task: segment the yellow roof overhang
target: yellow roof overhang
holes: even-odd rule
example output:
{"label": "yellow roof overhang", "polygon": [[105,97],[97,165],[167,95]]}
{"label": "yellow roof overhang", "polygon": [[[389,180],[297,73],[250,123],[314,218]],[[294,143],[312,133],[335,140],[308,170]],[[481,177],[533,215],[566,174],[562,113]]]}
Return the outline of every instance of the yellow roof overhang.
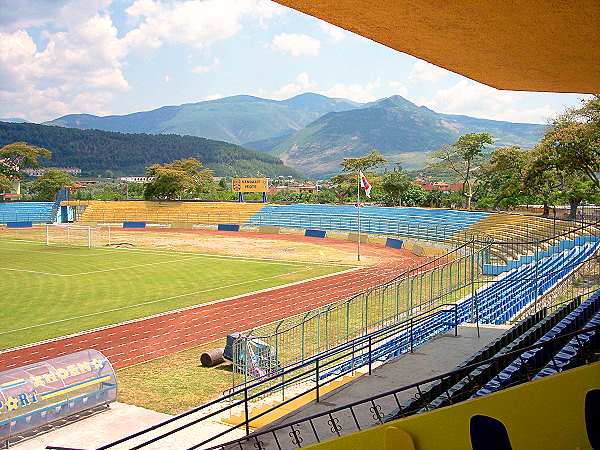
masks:
{"label": "yellow roof overhang", "polygon": [[537,91],[591,93],[600,91],[600,0],[342,0],[274,0],[279,3],[316,17],[397,50],[409,54],[498,89]]}

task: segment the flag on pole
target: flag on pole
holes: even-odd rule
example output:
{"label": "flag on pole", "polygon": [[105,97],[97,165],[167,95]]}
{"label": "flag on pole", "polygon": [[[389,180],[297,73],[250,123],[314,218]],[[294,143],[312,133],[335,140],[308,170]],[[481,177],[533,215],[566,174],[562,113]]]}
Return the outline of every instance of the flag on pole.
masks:
{"label": "flag on pole", "polygon": [[372,187],[362,172],[362,171],[359,172],[360,180],[360,186],[365,189],[365,192],[368,198],[370,198],[370,192]]}

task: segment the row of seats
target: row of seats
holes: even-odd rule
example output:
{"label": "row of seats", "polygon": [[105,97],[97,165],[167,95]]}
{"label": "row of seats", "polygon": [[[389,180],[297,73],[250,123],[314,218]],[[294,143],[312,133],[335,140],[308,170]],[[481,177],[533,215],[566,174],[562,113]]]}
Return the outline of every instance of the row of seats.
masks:
{"label": "row of seats", "polygon": [[[472,397],[477,397],[491,393],[529,379],[529,374],[536,372],[553,358],[555,352],[548,348],[537,348],[523,353],[495,376],[476,392]],[[560,320],[556,325],[537,340],[536,344],[543,343],[568,333],[584,327],[596,314],[600,308],[600,295],[597,293]]]}
{"label": "row of seats", "polygon": [[[360,208],[361,231],[373,234],[390,234],[416,238],[437,240],[448,239],[455,233],[469,227],[490,214],[485,212],[473,212],[439,209],[413,208],[398,208],[371,206],[365,206]],[[310,228],[317,228],[323,230],[348,231],[352,232],[358,230],[358,220],[356,207],[352,205],[291,204],[293,205],[269,205],[250,219],[249,224],[254,225],[266,225],[305,229]]]}
{"label": "row of seats", "polygon": [[[425,388],[420,388],[417,395],[386,417],[387,422],[403,417],[432,410],[491,393],[530,379],[538,379],[579,365],[587,360],[589,354],[600,347],[600,332],[593,330],[574,337],[557,351],[555,347],[524,352],[507,365],[502,363],[502,358],[481,365],[467,372],[460,371],[431,383]],[[563,305],[550,315],[544,309],[522,320],[461,364],[456,369],[463,368],[537,344],[541,343],[579,329],[600,326],[600,290],[583,303],[577,298]]]}
{"label": "row of seats", "polygon": [[[475,368],[450,387],[446,389],[428,403],[422,406],[421,412],[449,405],[469,398],[480,386],[484,384],[500,369],[496,363],[488,363]],[[545,333],[550,329],[577,306],[578,301],[576,300],[567,304],[552,315],[547,316],[543,313],[544,317],[505,345],[489,357],[498,357],[531,345],[537,340],[540,335]]]}
{"label": "row of seats", "polygon": [[[578,365],[583,354],[593,346],[597,347],[600,346],[600,333],[596,330],[577,335],[570,340],[534,378],[537,379],[557,373]],[[600,326],[600,312],[597,312],[586,325],[586,327],[596,327]]]}
{"label": "row of seats", "polygon": [[214,202],[158,202],[136,201],[90,201],[79,218],[79,222],[94,223],[117,223],[127,221],[143,221],[151,223],[192,224],[206,224],[213,225],[222,223],[235,224],[242,224],[246,222],[263,208],[264,204],[254,203]]}
{"label": "row of seats", "polygon": [[561,252],[538,262],[537,274],[545,274],[536,280],[536,272],[535,263],[530,263],[501,276],[494,282],[478,290],[476,294],[477,311],[475,309],[475,303],[470,296],[457,303],[456,310],[452,309],[437,312],[429,317],[416,321],[411,329],[407,329],[377,343],[370,355],[366,353],[355,357],[351,360],[343,362],[331,369],[322,373],[321,378],[350,371],[354,367],[365,365],[368,359],[383,361],[397,356],[427,341],[433,337],[447,331],[457,324],[474,321],[476,312],[480,322],[499,324],[505,323],[539,295],[545,293],[594,253],[600,244],[594,243]]}
{"label": "row of seats", "polygon": [[[542,309],[536,313],[522,320],[506,331],[501,335],[489,343],[458,366],[459,369],[473,365],[493,357],[504,348],[514,341],[546,317],[546,309]],[[422,389],[417,396],[401,405],[397,412],[391,415],[388,420],[391,420],[413,414],[423,409],[427,409],[429,403],[448,390],[454,385],[463,379],[460,373],[452,375],[432,383],[426,389]]]}
{"label": "row of seats", "polygon": [[[476,291],[476,302],[480,321],[486,323],[501,324],[506,322],[537,297],[547,292],[578,266],[596,252],[599,247],[600,243],[594,242],[562,251],[535,262],[523,265],[501,275],[488,285]],[[465,321],[470,320],[472,315],[471,306],[474,303],[470,297],[463,300],[459,306],[459,321]]]}
{"label": "row of seats", "polygon": [[9,203],[0,203],[0,223],[27,221],[30,221],[36,223],[51,223],[55,221],[56,212],[54,208],[55,204],[52,202],[11,202]]}

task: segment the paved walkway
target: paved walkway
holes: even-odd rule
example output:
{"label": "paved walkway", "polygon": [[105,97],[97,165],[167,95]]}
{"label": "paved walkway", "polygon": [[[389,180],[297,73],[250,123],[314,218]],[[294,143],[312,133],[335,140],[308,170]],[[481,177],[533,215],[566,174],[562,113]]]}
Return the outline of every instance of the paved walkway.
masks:
{"label": "paved walkway", "polygon": [[[451,333],[440,336],[417,348],[415,352],[404,355],[376,368],[371,376],[364,375],[332,392],[324,395],[319,403],[314,402],[275,421],[261,430],[268,429],[355,402],[453,370],[459,364],[505,331],[509,327],[501,326],[481,326],[479,339],[475,326],[459,326],[458,337]],[[362,429],[378,425],[374,407],[383,416],[397,410],[397,403],[392,395],[357,408],[355,413]],[[347,410],[335,414],[337,424],[341,427],[340,434],[357,431],[354,419]],[[332,430],[329,416],[324,419],[316,420],[313,425],[321,439],[328,439],[337,436]],[[314,433],[307,424],[301,424],[295,428],[304,441],[303,446],[315,440]],[[289,433],[291,429],[287,428],[277,433],[282,449],[292,448]],[[260,439],[265,449],[278,448],[272,435],[266,435]],[[409,400],[417,393],[415,388],[398,394],[397,398],[400,403]],[[253,448],[251,443],[242,448]]]}

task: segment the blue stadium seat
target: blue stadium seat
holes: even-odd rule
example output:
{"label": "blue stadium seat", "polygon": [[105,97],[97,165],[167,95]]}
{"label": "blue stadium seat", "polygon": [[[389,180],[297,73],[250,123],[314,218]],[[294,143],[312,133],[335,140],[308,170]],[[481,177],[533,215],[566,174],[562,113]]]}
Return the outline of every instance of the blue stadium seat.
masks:
{"label": "blue stadium seat", "polygon": [[[475,393],[473,397],[477,397],[491,393],[512,385],[518,383],[524,376],[528,378],[527,374],[532,367],[535,368],[545,364],[550,358],[551,360],[554,353],[547,349],[539,348],[525,352],[513,361],[480,389]],[[596,293],[570,313],[535,342],[542,343],[565,334],[573,331],[585,325],[600,308],[600,294]]]}
{"label": "blue stadium seat", "polygon": [[[490,214],[486,212],[471,212],[439,209],[413,208],[395,208],[371,206],[365,206],[360,209],[362,231],[371,234],[384,234],[435,240],[441,240],[449,237],[457,231],[467,228]],[[358,227],[356,206],[350,205],[291,204],[293,205],[268,205],[250,219],[248,225],[266,225],[279,226],[303,229],[314,228],[324,230],[349,231],[357,231]]]}
{"label": "blue stadium seat", "polygon": [[51,202],[12,202],[10,203],[0,203],[0,223],[28,221],[35,223],[54,223],[56,215],[55,203]]}

